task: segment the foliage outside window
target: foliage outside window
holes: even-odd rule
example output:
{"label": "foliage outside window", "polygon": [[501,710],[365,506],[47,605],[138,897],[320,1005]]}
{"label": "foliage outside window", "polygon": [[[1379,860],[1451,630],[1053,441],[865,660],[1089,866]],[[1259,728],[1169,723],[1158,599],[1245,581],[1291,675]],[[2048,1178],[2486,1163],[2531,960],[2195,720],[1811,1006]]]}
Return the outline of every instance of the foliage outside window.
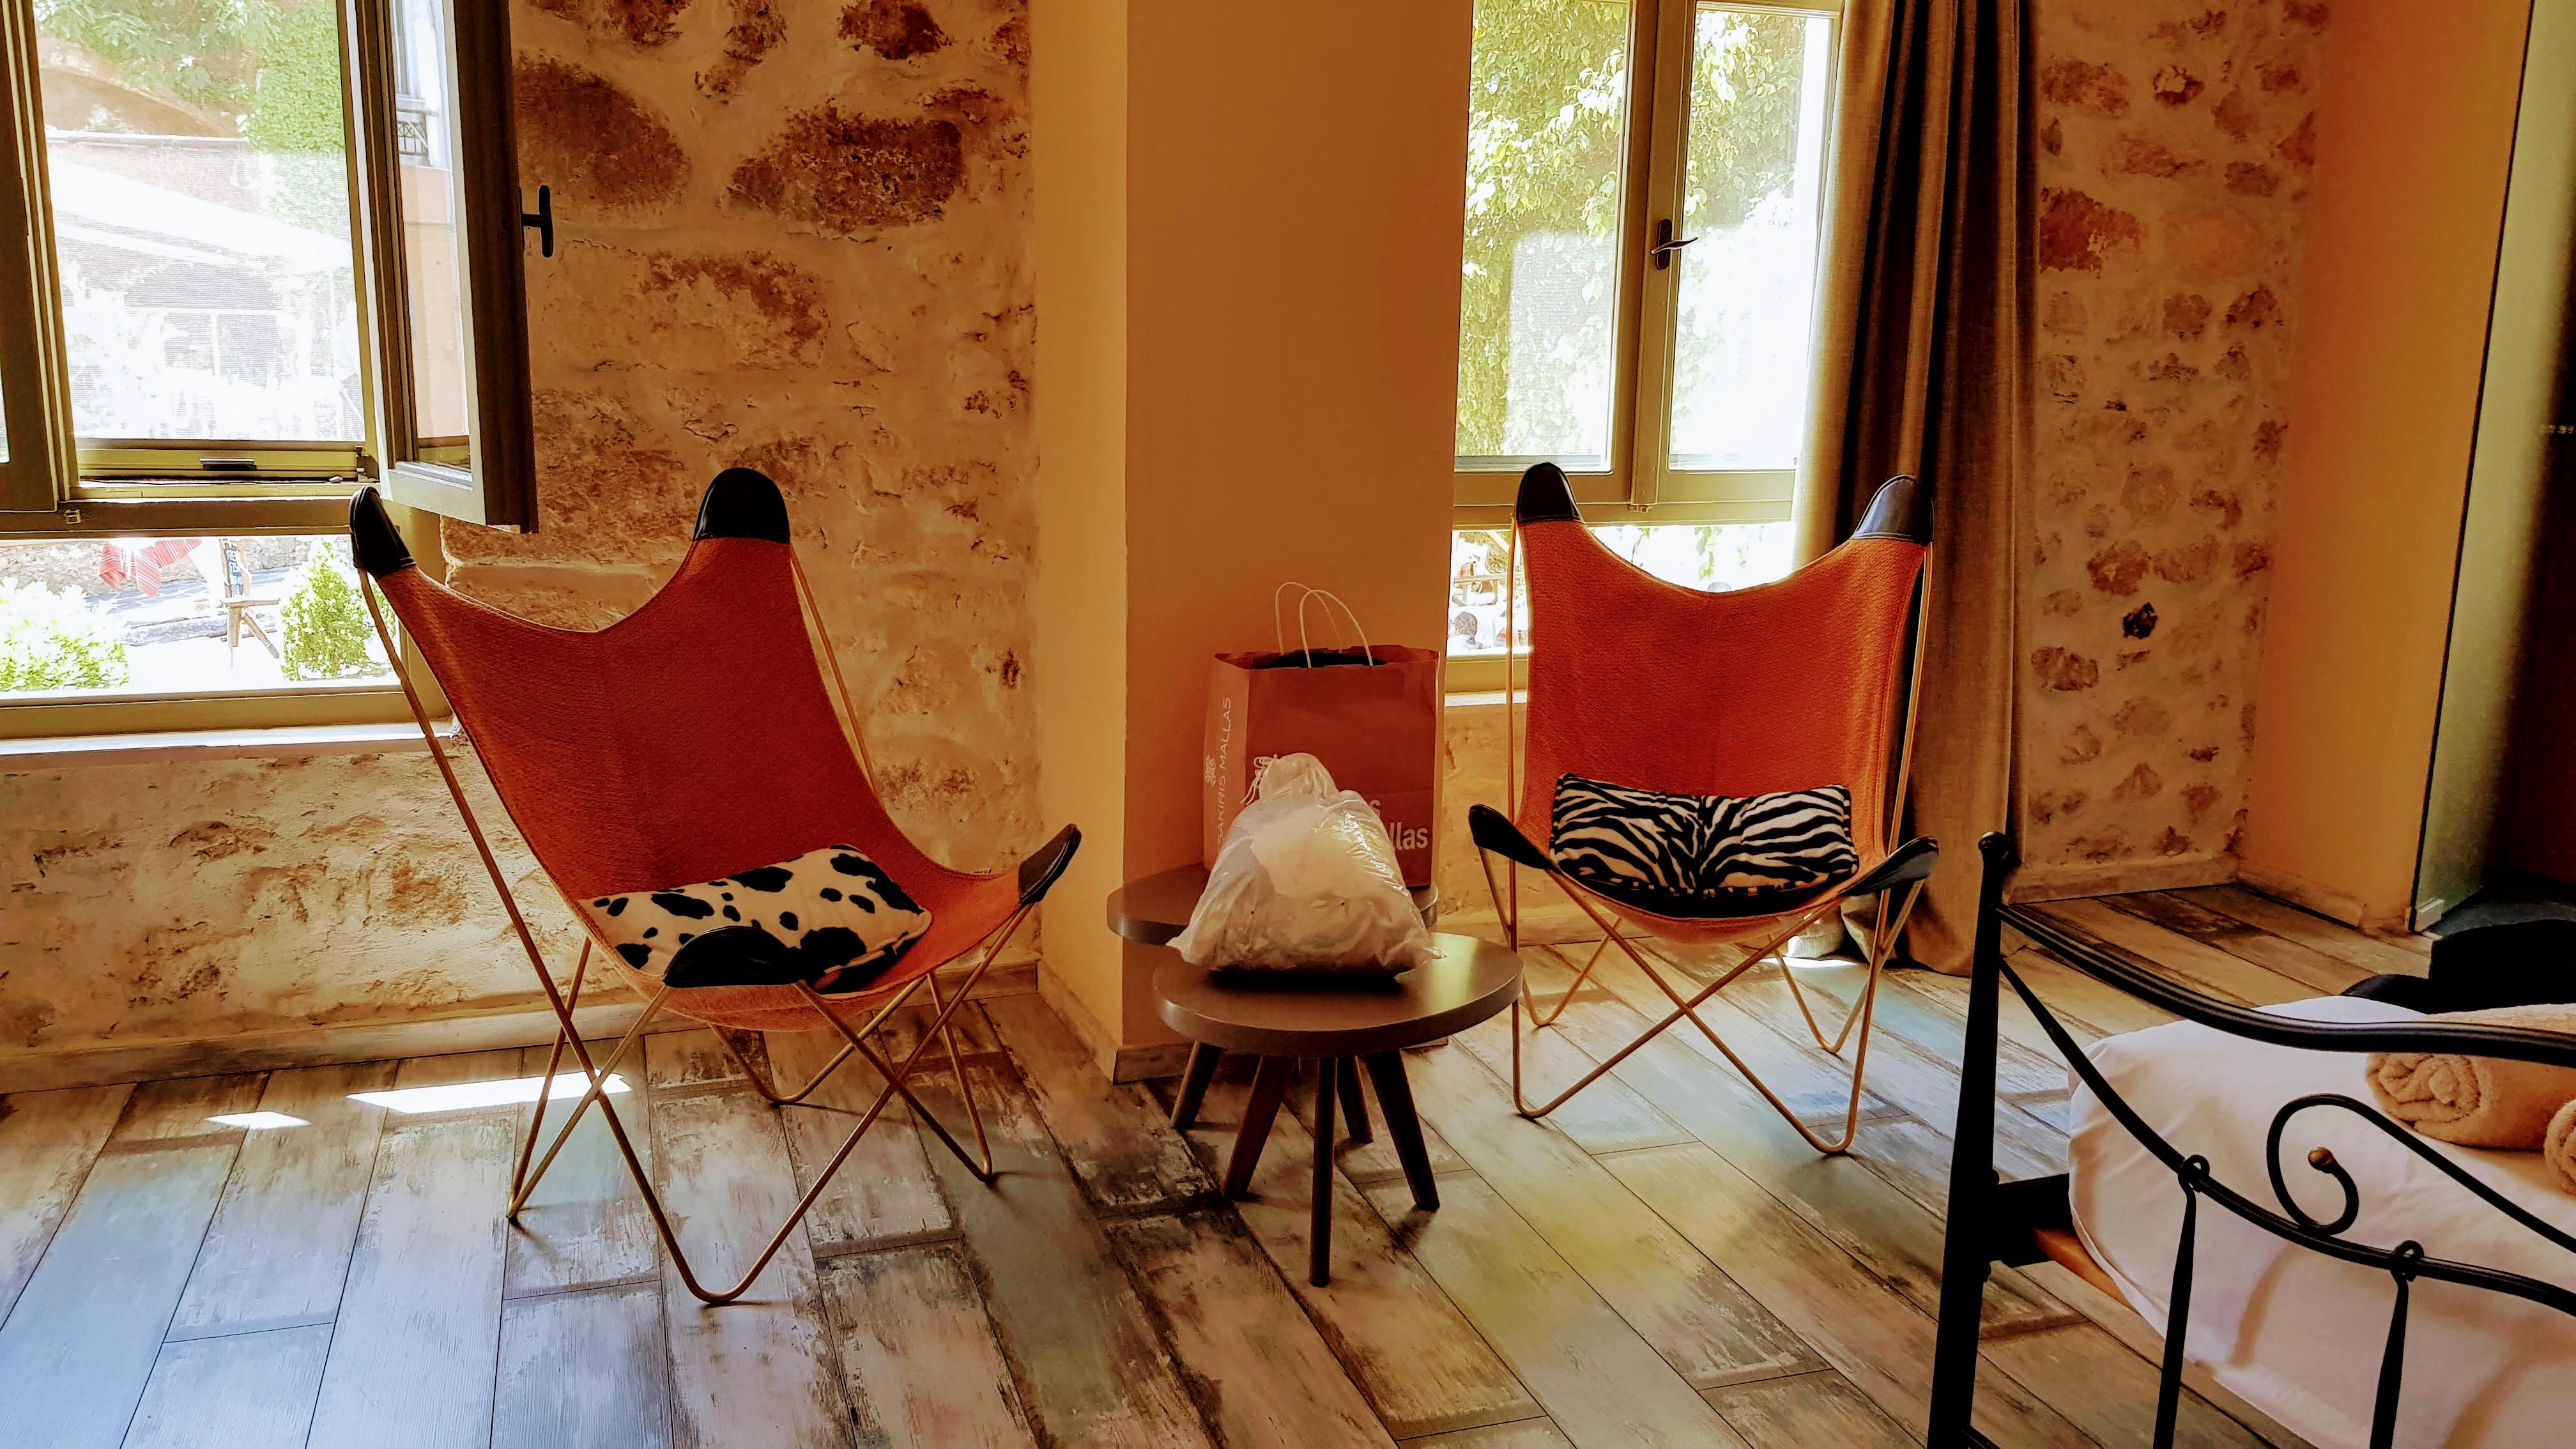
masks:
{"label": "foliage outside window", "polygon": [[1631,6],[1619,0],[1482,0],[1475,9],[1462,296],[1457,452],[1462,459],[1543,457],[1608,466],[1619,241],[1627,229],[1622,187],[1629,92]]}
{"label": "foliage outside window", "polygon": [[57,239],[55,273],[65,325],[75,432],[85,440],[235,440],[342,445],[317,463],[341,464],[351,474],[364,429],[356,283],[335,6],[330,1],[36,0],[49,195]]}
{"label": "foliage outside window", "polygon": [[37,583],[18,583],[0,579],[0,693],[113,688],[125,684],[132,674],[122,630],[85,608],[79,594],[70,588],[57,591]]}
{"label": "foliage outside window", "polygon": [[1493,667],[1452,668],[1453,687],[1499,687],[1504,536],[1518,473],[1542,458],[1565,467],[1587,514],[1618,553],[1652,574],[1698,588],[1735,588],[1777,577],[1791,566],[1787,519],[1807,417],[1809,350],[1839,0],[1784,6],[1657,0],[1478,0],[1472,63],[1456,451],[1460,532],[1452,552],[1451,655],[1495,655]]}
{"label": "foliage outside window", "polygon": [[389,687],[393,677],[358,590],[345,535],[254,535],[220,537],[0,539],[0,704],[64,704],[88,701],[295,694],[330,687]]}
{"label": "foliage outside window", "polygon": [[383,675],[388,671],[355,578],[345,564],[325,548],[311,550],[280,606],[282,633],[280,661],[285,678],[301,681],[335,680]]}

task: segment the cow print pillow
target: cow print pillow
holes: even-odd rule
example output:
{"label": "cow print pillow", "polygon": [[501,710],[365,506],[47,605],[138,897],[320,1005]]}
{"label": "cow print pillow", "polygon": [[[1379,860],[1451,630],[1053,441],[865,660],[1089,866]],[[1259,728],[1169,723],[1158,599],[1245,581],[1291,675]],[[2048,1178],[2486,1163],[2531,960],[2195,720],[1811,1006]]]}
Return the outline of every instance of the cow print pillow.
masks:
{"label": "cow print pillow", "polygon": [[1671,794],[1615,785],[1567,774],[1558,781],[1552,804],[1550,854],[1558,869],[1601,894],[1666,916],[1751,915],[1804,896],[1856,872],[1860,863],[1852,841],[1850,792],[1844,785],[1742,797]]}
{"label": "cow print pillow", "polygon": [[583,909],[599,936],[629,966],[674,988],[807,984],[826,994],[859,991],[899,960],[928,930],[933,920],[871,858],[845,844],[698,884],[596,898]]}

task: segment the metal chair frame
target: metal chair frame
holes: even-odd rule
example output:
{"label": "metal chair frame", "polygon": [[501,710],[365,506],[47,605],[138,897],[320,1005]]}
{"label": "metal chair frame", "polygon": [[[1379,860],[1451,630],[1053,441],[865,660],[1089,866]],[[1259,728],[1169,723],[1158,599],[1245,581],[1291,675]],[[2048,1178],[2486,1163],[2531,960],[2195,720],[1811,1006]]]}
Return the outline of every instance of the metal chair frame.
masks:
{"label": "metal chair frame", "polygon": [[[808,983],[796,986],[820,1022],[843,1039],[841,1050],[800,1088],[784,1093],[740,1051],[723,1028],[711,1028],[758,1094],[775,1107],[810,1106],[805,1099],[854,1056],[866,1061],[885,1081],[851,1132],[737,1283],[712,1291],[700,1281],[615,1105],[606,1099],[609,1076],[641,1042],[648,1024],[666,1009],[685,1016],[668,985],[657,990],[603,1061],[595,1061],[573,1017],[586,983],[594,938],[582,913],[565,902],[586,934],[567,990],[558,987],[396,646],[373,577],[362,576],[363,597],[414,719],[559,1024],[541,1098],[515,1162],[506,1216],[513,1223],[588,1109],[597,1105],[685,1287],[707,1305],[725,1304],[742,1296],[781,1250],[862,1139],[897,1096],[977,1180],[989,1184],[994,1178],[993,1156],[971,1079],[956,1041],[953,1021],[1035,902],[1025,901],[982,939],[980,955],[952,994],[940,991],[936,968],[892,990],[863,1027],[854,1028]],[[971,1157],[949,1128],[915,1096],[908,1084],[935,1037],[942,1043],[978,1149]],[[869,1041],[926,985],[935,1014],[900,1065],[891,1065]],[[568,1048],[589,1084],[540,1158],[535,1152],[553,1080]],[[837,657],[824,647],[847,733],[872,788],[875,780]],[[809,628],[821,628],[807,579],[790,553],[801,609]]]}
{"label": "metal chair frame", "polygon": [[[1531,1105],[1522,1087],[1523,1021],[1527,993],[1512,1004],[1512,1083],[1516,1111],[1525,1118],[1540,1120],[1685,1018],[1818,1153],[1845,1153],[1855,1139],[1865,1090],[1866,1065],[1878,985],[1899,934],[1923,887],[1919,879],[1905,885],[1903,897],[1882,929],[1873,929],[1863,990],[1829,1041],[1786,959],[1781,957],[1784,978],[1817,1047],[1840,1058],[1858,1026],[1858,1036],[1852,1050],[1850,1093],[1839,1134],[1829,1139],[1813,1130],[1698,1012],[1698,1008],[1849,898],[1839,895],[1787,918],[1788,923],[1717,978],[1686,997],[1653,964],[1658,960],[1678,973],[1678,964],[1640,947],[1641,936],[1624,932],[1560,876],[1552,876],[1567,895],[1605,934],[1552,1008],[1542,1017],[1535,1005],[1526,1006],[1530,1031],[1553,1027],[1582,988],[1605,951],[1615,944],[1671,1002],[1673,1008],[1544,1104]],[[1517,922],[1506,922],[1505,944],[1519,950]],[[1500,898],[1489,860],[1484,866],[1490,888]]]}

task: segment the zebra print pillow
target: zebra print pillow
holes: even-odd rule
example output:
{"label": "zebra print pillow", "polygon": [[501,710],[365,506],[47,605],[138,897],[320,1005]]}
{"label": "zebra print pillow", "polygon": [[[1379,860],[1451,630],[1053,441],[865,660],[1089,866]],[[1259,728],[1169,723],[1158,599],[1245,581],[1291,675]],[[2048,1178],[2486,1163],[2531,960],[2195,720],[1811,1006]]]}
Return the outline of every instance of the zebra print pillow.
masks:
{"label": "zebra print pillow", "polygon": [[1568,774],[1558,780],[1553,800],[1550,854],[1559,869],[1586,886],[1626,903],[1667,915],[1750,914],[1776,899],[1812,892],[1855,873],[1860,863],[1852,842],[1850,791],[1842,785],[1737,798],[1665,793],[1615,785]]}

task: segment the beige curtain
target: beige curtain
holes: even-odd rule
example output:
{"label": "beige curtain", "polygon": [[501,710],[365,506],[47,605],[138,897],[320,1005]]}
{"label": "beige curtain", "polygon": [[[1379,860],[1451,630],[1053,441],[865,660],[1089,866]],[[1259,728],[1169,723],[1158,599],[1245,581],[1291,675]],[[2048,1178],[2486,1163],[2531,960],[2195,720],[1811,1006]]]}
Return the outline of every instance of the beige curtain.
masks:
{"label": "beige curtain", "polygon": [[2030,463],[2031,412],[2025,380],[2032,272],[2025,220],[2033,214],[2025,0],[1852,0],[1846,15],[1819,301],[1814,417],[1794,515],[1801,561],[1821,555],[1848,531],[1879,481],[1912,472],[1935,486],[1929,617],[1908,804],[1911,832],[1937,839],[1944,855],[1908,931],[1905,954],[1930,967],[1961,973],[1967,965],[1980,866],[1976,840],[2012,818],[2017,521]]}

